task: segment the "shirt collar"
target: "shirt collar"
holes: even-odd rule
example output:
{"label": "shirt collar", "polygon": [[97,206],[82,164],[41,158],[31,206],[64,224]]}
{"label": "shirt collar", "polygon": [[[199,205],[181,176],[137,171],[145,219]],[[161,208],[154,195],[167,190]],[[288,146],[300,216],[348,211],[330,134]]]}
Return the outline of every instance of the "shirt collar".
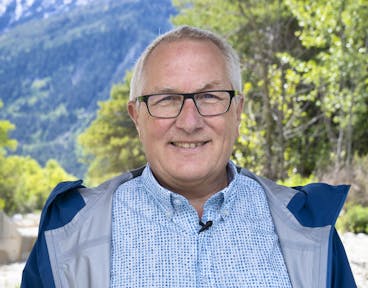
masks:
{"label": "shirt collar", "polygon": [[173,192],[161,186],[157,181],[152,172],[148,163],[147,164],[143,172],[141,177],[145,190],[149,195],[164,212],[167,217],[170,218],[172,217],[174,212],[172,204],[172,200],[171,200]]}
{"label": "shirt collar", "polygon": [[[168,218],[172,218],[175,212],[175,202],[179,199],[183,201],[187,201],[187,199],[182,196],[167,189],[160,185],[154,176],[150,167],[148,163],[142,174],[142,181],[145,189],[152,198],[163,211]],[[220,213],[222,217],[226,217],[231,210],[230,206],[233,201],[235,192],[232,188],[235,184],[237,178],[238,172],[235,165],[232,161],[229,161],[227,167],[227,173],[229,181],[228,186],[211,196],[207,201],[204,208],[206,210],[216,210]]]}

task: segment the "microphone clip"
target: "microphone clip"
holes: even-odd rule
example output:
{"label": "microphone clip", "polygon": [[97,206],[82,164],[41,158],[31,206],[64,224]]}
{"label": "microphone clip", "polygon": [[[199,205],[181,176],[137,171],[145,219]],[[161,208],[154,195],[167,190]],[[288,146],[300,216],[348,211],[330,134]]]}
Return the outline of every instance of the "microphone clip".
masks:
{"label": "microphone clip", "polygon": [[209,229],[212,225],[213,223],[214,222],[210,220],[208,221],[205,223],[204,223],[201,221],[199,221],[199,223],[201,227],[201,228],[198,233],[198,234],[204,231]]}

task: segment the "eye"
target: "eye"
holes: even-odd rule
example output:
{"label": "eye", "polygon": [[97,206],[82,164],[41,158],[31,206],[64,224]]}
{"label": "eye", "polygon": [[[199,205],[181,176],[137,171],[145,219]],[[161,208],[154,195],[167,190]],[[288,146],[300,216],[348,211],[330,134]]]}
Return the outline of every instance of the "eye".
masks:
{"label": "eye", "polygon": [[174,105],[177,103],[181,103],[182,99],[182,97],[181,95],[171,94],[161,94],[159,95],[153,95],[149,97],[149,104],[153,106],[163,106]]}
{"label": "eye", "polygon": [[221,93],[217,92],[204,92],[196,95],[196,100],[205,103],[214,103],[222,100]]}

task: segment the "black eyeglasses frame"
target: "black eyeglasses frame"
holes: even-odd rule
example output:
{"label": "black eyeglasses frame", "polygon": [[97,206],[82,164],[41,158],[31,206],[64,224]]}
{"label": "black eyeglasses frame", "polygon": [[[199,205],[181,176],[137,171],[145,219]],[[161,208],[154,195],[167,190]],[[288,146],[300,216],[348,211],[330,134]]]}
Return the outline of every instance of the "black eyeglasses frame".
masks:
{"label": "black eyeglasses frame", "polygon": [[[147,110],[150,115],[151,116],[155,118],[166,119],[170,119],[177,118],[180,114],[184,105],[186,99],[192,99],[199,114],[204,117],[209,117],[218,116],[224,114],[229,111],[232,101],[233,98],[238,95],[238,91],[234,90],[210,90],[206,91],[202,91],[193,93],[161,93],[149,94],[136,97],[136,101],[140,102],[144,102],[146,104]],[[152,115],[148,105],[148,100],[150,96],[164,95],[162,94],[177,95],[184,96],[181,106],[176,116],[164,117]],[[230,99],[229,104],[227,108],[224,112],[211,115],[203,115],[198,107],[196,102],[195,97],[197,94],[208,93],[213,92],[227,92],[229,95]]]}

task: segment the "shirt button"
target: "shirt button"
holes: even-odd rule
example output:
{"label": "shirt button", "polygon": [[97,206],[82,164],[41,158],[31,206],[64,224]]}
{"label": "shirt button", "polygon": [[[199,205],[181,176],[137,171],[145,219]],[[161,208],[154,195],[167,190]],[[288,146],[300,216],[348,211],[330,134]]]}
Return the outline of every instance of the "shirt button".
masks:
{"label": "shirt button", "polygon": [[229,216],[229,211],[227,210],[223,210],[222,215],[226,217],[227,216]]}
{"label": "shirt button", "polygon": [[174,204],[178,206],[182,204],[182,201],[178,199],[175,199],[174,202]]}
{"label": "shirt button", "polygon": [[165,214],[167,218],[172,218],[173,214],[173,213],[169,211],[168,210]]}

